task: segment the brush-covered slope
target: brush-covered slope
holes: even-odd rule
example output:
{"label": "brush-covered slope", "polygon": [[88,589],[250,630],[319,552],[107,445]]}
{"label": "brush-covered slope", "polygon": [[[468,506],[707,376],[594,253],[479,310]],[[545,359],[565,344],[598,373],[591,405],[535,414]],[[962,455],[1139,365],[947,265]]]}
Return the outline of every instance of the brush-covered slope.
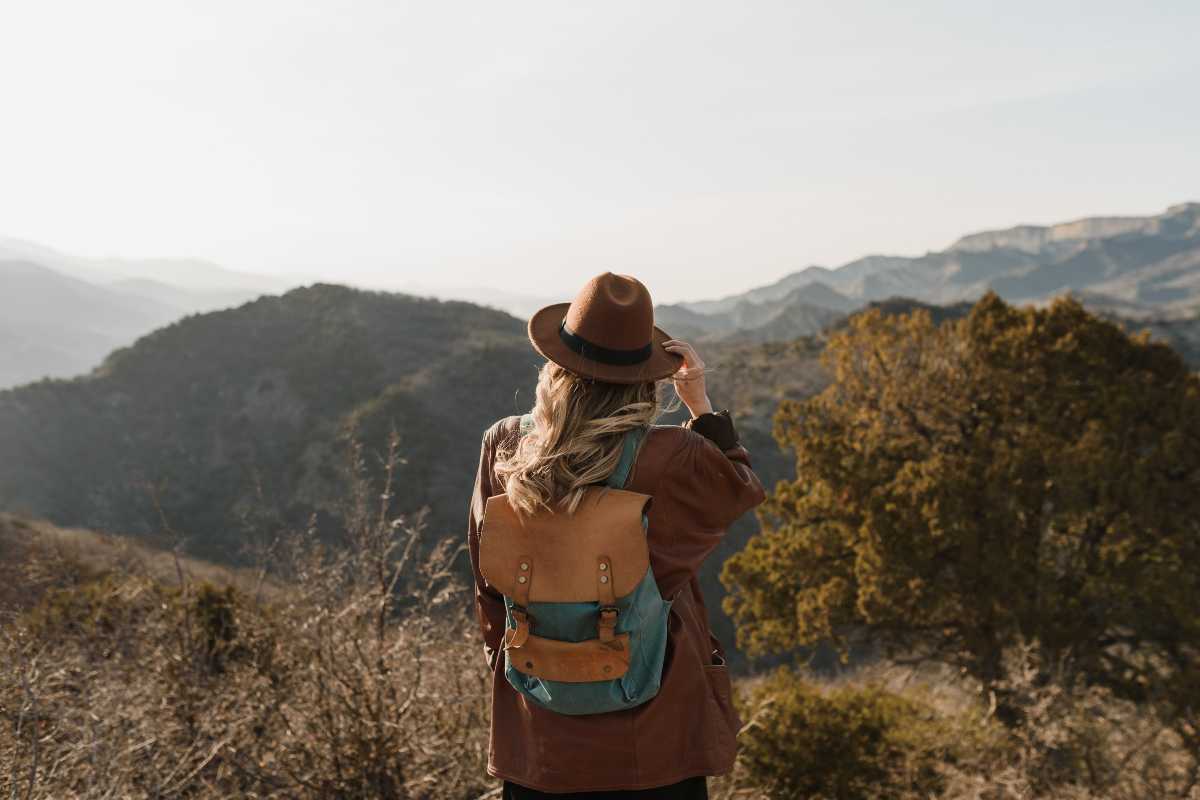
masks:
{"label": "brush-covered slope", "polygon": [[250,568],[236,569],[173,553],[167,541],[155,542],[156,546],[124,536],[85,529],[59,527],[45,521],[0,512],[0,618],[34,607],[47,591],[78,586],[116,570],[140,574],[166,584],[177,584],[181,580],[207,581],[216,584],[235,584],[268,593],[277,592],[278,584]]}

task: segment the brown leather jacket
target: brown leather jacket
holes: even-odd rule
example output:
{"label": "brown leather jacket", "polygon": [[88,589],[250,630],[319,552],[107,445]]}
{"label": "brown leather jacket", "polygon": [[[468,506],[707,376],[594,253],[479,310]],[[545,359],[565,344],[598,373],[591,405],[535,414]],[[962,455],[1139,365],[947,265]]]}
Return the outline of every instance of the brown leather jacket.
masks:
{"label": "brown leather jacket", "polygon": [[475,576],[476,604],[492,678],[491,728],[488,773],[540,791],[558,792],[636,789],[666,785],[697,775],[721,775],[731,770],[736,752],[735,735],[742,724],[732,704],[730,678],[721,645],[712,634],[696,573],[707,555],[717,546],[730,523],[764,500],[764,490],[727,417],[709,414],[680,425],[654,425],[647,435],[625,488],[654,496],[649,511],[648,536],[651,564],[662,597],[675,599],[670,613],[670,633],[660,692],[646,704],[624,711],[582,716],[560,715],[529,703],[505,681],[500,647],[505,621],[502,596],[484,582],[479,570],[479,527],[486,499],[503,491],[493,473],[494,458],[500,443],[511,442],[518,434],[519,416],[499,420],[485,432],[469,516],[468,541]]}

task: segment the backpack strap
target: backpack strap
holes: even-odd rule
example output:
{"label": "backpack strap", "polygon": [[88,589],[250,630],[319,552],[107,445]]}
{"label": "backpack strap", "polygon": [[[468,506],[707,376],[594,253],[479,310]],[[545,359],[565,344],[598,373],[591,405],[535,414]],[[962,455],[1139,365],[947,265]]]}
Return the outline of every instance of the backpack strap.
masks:
{"label": "backpack strap", "polygon": [[619,461],[613,472],[605,482],[609,486],[613,488],[623,488],[627,482],[635,460],[641,440],[647,430],[643,427],[627,430],[624,436],[622,453]]}
{"label": "backpack strap", "polygon": [[607,555],[601,555],[598,560],[598,574],[597,595],[599,604],[598,637],[601,642],[610,643],[614,640],[618,613],[612,579],[611,560]]}
{"label": "backpack strap", "polygon": [[506,628],[504,640],[504,649],[519,648],[525,644],[531,633],[529,614],[526,610],[529,603],[529,597],[532,578],[533,560],[531,556],[521,555],[518,561],[518,571],[513,584],[516,588],[513,597],[514,605],[512,612],[517,629],[511,631]]}

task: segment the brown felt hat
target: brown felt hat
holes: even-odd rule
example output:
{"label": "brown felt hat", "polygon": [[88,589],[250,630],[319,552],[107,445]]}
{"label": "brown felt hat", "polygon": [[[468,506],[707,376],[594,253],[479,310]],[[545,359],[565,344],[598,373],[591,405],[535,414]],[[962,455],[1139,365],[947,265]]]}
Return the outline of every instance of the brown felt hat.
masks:
{"label": "brown felt hat", "polygon": [[590,279],[570,303],[558,303],[540,308],[528,321],[528,335],[534,349],[543,356],[576,374],[601,381],[626,384],[653,381],[671,376],[684,364],[683,357],[664,349],[663,342],[673,338],[653,324],[653,302],[647,288],[633,276],[605,272]]}

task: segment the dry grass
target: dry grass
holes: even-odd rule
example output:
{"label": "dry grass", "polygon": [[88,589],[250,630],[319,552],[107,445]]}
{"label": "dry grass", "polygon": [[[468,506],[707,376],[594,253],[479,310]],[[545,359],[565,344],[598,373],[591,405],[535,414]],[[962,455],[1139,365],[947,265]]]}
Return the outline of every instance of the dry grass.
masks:
{"label": "dry grass", "polygon": [[234,586],[247,593],[269,595],[278,588],[262,568],[230,568],[182,555],[179,548],[166,550],[147,546],[132,538],[79,528],[62,528],[42,520],[30,519],[7,513],[0,513],[0,617],[33,607],[48,590],[84,583],[109,572],[137,575],[168,584],[183,580]]}
{"label": "dry grass", "polygon": [[[9,524],[5,547],[20,554],[24,586],[37,585],[40,598],[6,625],[0,638],[0,796],[19,798],[158,798],[177,797],[336,798],[476,797],[495,784],[484,773],[487,721],[485,670],[476,632],[461,613],[464,597],[449,568],[456,552],[423,549],[424,516],[392,518],[391,481],[381,492],[360,481],[348,505],[343,546],[326,546],[307,531],[278,539],[270,553],[274,576],[287,591],[253,592],[265,583],[252,572],[238,574],[141,552],[134,559],[104,538],[71,531],[36,541],[45,528]],[[353,466],[362,475],[363,465],[356,449]]]}
{"label": "dry grass", "polygon": [[[111,537],[0,514],[0,798],[472,798],[496,796],[496,782],[486,777],[488,684],[475,622],[462,613],[468,599],[448,568],[460,552],[426,547],[424,516],[391,516],[392,487],[372,488],[363,478],[348,501],[343,542],[330,547],[305,530],[271,538],[256,569],[232,570]],[[881,686],[919,703],[939,721],[914,748],[954,754],[939,766],[945,788],[940,797],[957,800],[1200,800],[1200,765],[1179,734],[1141,708],[1094,689],[1048,680],[1034,648],[1011,653],[1012,692],[1026,719],[1020,729],[1006,729],[990,716],[974,687],[944,669],[880,664],[816,684],[823,693],[846,687]],[[718,800],[780,797],[754,784],[742,763],[731,776],[710,781],[711,795]],[[761,678],[739,681],[746,736],[773,735],[759,723],[769,698],[750,699]],[[875,796],[909,800],[929,796],[899,791]],[[362,477],[361,451],[353,451],[352,468]]]}

